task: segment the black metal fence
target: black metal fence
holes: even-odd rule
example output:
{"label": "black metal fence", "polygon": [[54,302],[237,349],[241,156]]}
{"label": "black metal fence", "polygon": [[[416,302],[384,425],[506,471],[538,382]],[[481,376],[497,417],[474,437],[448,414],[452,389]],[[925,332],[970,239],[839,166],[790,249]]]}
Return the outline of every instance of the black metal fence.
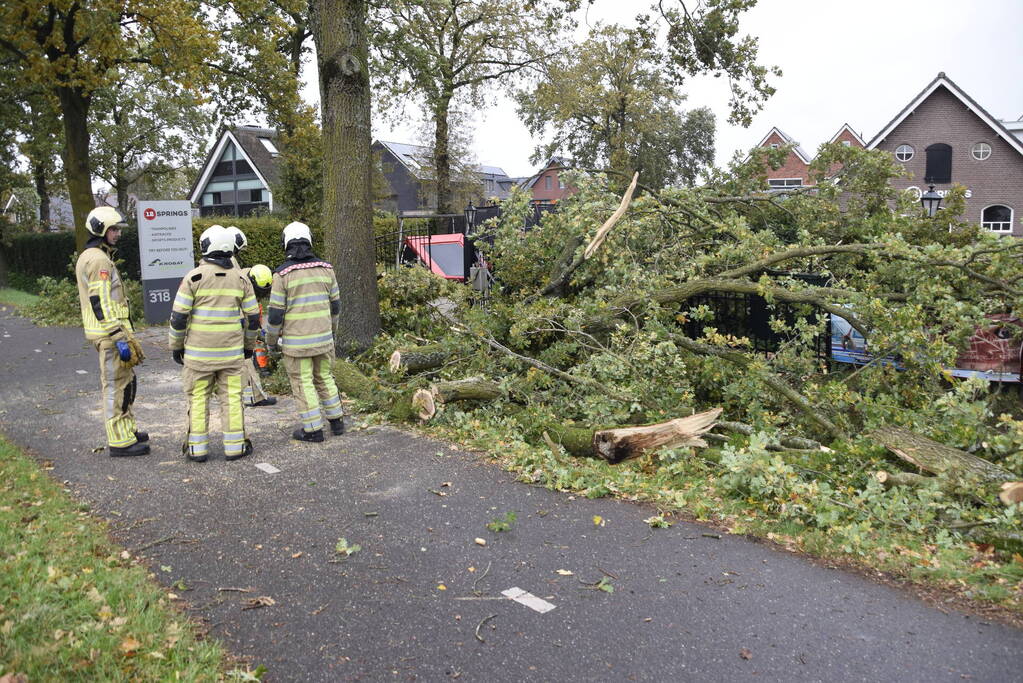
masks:
{"label": "black metal fence", "polygon": [[[814,354],[822,360],[829,361],[831,353],[831,329],[830,316],[825,316],[824,321],[819,320],[819,311],[808,305],[796,305],[780,302],[769,304],[765,298],[758,295],[728,292],[709,292],[686,300],[684,306],[687,310],[703,305],[713,311],[714,319],[707,321],[690,319],[683,325],[686,335],[694,338],[702,336],[705,327],[712,327],[722,334],[749,339],[753,352],[769,355],[776,353],[789,339],[788,335],[776,331],[770,324],[773,317],[791,326],[802,320],[819,328],[813,343]],[[815,286],[824,286],[828,280],[824,277],[813,274],[785,274]]]}

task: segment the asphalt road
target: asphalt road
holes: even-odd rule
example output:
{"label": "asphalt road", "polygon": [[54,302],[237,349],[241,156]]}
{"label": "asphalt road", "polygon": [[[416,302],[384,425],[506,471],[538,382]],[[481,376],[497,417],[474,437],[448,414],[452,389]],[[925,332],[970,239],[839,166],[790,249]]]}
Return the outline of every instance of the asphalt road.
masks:
{"label": "asphalt road", "polygon": [[[611,499],[585,500],[519,483],[481,456],[392,428],[363,429],[313,445],[288,441],[295,424],[292,400],[245,413],[257,452],[249,458],[228,464],[217,446],[207,464],[186,463],[179,453],[186,415],[178,367],[170,361],[160,328],[142,333],[150,358],[141,369],[136,415],[152,436],[153,454],[143,458],[115,459],[92,450],[105,444],[98,401],[98,361],[78,329],[38,328],[6,311],[0,311],[0,431],[54,467],[50,473],[113,525],[115,540],[145,557],[156,576],[232,653],[267,667],[269,681],[408,680],[523,681],[667,681],[747,679],[770,681],[1019,681],[1023,670],[1023,631],[927,606],[908,593],[735,536],[712,538],[708,528],[683,522],[653,531],[643,521],[650,509]],[[518,515],[510,530],[495,534],[483,525],[511,511]],[[340,537],[362,548],[346,558],[335,550]],[[274,604],[246,610],[248,600],[270,597]],[[532,595],[513,600],[501,594],[513,588]],[[614,592],[595,588],[602,577]],[[272,464],[275,474],[255,467]]]}

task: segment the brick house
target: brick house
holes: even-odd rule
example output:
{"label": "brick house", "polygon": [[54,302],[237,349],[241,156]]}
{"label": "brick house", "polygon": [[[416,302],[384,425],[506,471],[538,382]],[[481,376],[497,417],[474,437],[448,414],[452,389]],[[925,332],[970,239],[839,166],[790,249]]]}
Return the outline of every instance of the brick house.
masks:
{"label": "brick house", "polygon": [[873,138],[866,148],[890,151],[911,175],[893,180],[894,187],[922,192],[932,185],[939,194],[945,194],[955,183],[966,187],[967,207],[963,218],[998,233],[1022,236],[1019,211],[1023,208],[1023,123],[1001,121],[989,114],[942,72],[929,84]]}
{"label": "brick house", "polygon": [[573,192],[572,188],[567,186],[561,178],[561,173],[568,169],[569,163],[565,158],[558,156],[552,156],[542,169],[522,183],[522,187],[531,192],[533,204],[554,204]]}
{"label": "brick house", "polygon": [[783,147],[788,145],[792,146],[782,166],[776,169],[767,169],[768,184],[771,189],[779,189],[787,187],[800,187],[809,184],[808,169],[812,159],[796,141],[777,127],[773,127],[757,146],[775,148]]}

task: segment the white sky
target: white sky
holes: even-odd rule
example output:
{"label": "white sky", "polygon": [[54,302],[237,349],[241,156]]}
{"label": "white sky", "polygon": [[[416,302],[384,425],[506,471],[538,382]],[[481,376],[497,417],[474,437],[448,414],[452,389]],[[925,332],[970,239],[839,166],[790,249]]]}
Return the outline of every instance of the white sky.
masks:
{"label": "white sky", "polygon": [[[737,149],[744,151],[757,144],[774,125],[789,134],[811,154],[846,122],[868,141],[942,70],[995,118],[1017,120],[1023,112],[1023,0],[884,0],[762,0],[744,16],[740,32],[760,38],[760,64],[780,66],[784,76],[771,80],[777,91],[747,130],[727,123],[727,89],[719,78],[692,81],[686,89],[689,106],[710,106],[717,118],[716,161],[723,166]],[[536,170],[528,159],[536,144],[517,117],[513,102],[502,99],[477,116],[474,148],[478,162],[502,167],[510,176],[529,176]],[[627,24],[648,1],[596,0],[581,21]],[[374,119],[374,136],[385,140],[415,143],[417,126],[414,122],[394,127]],[[315,74],[305,92],[316,98]]]}

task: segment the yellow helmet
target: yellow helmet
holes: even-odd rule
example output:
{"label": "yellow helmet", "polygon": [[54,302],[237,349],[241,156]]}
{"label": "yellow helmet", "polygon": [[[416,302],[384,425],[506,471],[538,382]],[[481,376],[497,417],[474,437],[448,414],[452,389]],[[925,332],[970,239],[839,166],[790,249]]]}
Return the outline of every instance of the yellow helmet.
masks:
{"label": "yellow helmet", "polygon": [[266,265],[262,264],[256,264],[249,269],[249,276],[254,286],[258,289],[266,289],[270,287],[272,283],[272,273]]}

